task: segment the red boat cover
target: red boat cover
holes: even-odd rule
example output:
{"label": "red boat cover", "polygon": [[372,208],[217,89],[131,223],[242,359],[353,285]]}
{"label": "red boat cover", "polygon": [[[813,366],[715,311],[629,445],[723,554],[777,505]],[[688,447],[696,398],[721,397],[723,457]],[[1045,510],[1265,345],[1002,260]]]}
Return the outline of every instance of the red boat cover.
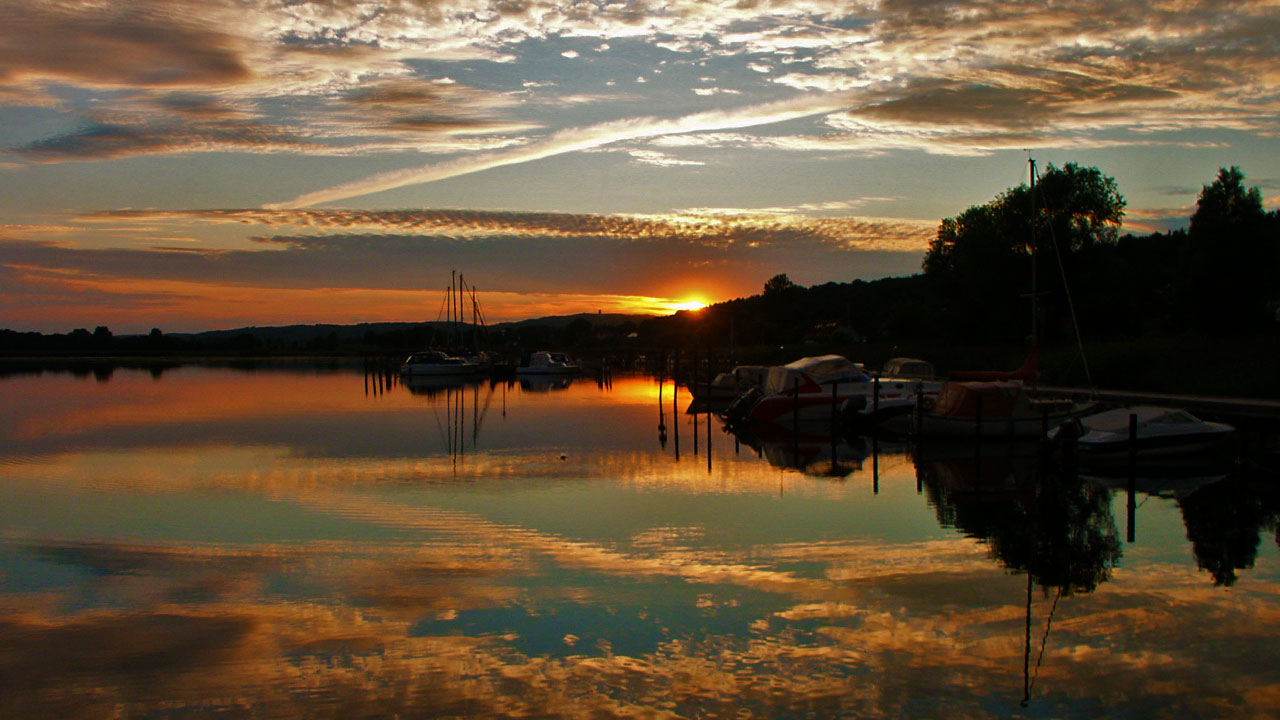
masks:
{"label": "red boat cover", "polygon": [[968,417],[976,417],[978,408],[979,398],[981,398],[982,414],[984,418],[998,418],[1012,415],[1021,392],[1021,385],[1016,382],[947,382],[939,393],[935,410],[937,415]]}

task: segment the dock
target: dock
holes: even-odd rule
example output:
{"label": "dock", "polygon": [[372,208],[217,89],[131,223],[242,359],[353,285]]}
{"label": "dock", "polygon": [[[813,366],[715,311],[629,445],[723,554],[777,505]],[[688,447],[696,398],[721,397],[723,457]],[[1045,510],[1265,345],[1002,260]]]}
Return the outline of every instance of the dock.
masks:
{"label": "dock", "polygon": [[1027,387],[1030,396],[1040,398],[1060,398],[1067,397],[1077,401],[1091,400],[1119,405],[1153,405],[1183,409],[1194,414],[1242,420],[1280,422],[1280,400],[1248,398],[1204,396],[1166,393],[1140,392],[1045,386]]}

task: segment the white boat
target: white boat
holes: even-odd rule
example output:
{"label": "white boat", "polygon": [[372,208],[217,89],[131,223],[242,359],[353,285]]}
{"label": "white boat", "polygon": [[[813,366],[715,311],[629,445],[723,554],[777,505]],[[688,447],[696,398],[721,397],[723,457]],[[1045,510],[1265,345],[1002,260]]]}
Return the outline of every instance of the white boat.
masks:
{"label": "white boat", "polygon": [[1235,428],[1223,423],[1204,421],[1183,410],[1152,406],[1135,406],[1114,409],[1082,417],[1050,431],[1050,438],[1068,443],[1074,435],[1074,445],[1081,458],[1096,461],[1126,461],[1132,453],[1137,459],[1178,458],[1212,454],[1227,448],[1235,435]]}
{"label": "white boat", "polygon": [[879,375],[872,379],[879,387],[873,387],[871,393],[853,397],[840,408],[844,418],[857,429],[867,429],[881,426],[891,418],[913,412],[916,408],[918,398],[922,398],[931,403],[941,390],[943,382],[937,378],[932,364],[915,358],[895,357],[886,362]]}
{"label": "white boat", "polygon": [[429,350],[412,353],[401,365],[400,372],[405,375],[422,376],[453,376],[473,374],[482,368],[477,364],[458,357],[448,355],[441,351]]}
{"label": "white boat", "polygon": [[732,371],[719,373],[710,383],[691,383],[688,388],[695,400],[732,400],[748,390],[762,386],[767,378],[770,368],[762,365],[744,365],[734,367]]}
{"label": "white boat", "polygon": [[1066,401],[1034,401],[1029,398],[1021,381],[1008,380],[1004,381],[950,381],[944,384],[932,407],[921,412],[902,413],[886,419],[882,426],[886,430],[912,436],[997,439],[1043,438],[1047,430],[1070,420],[1097,410],[1097,404]]}
{"label": "white boat", "polygon": [[539,351],[530,354],[524,358],[516,371],[518,375],[573,375],[581,372],[580,367],[572,361],[568,355],[561,352]]}
{"label": "white boat", "polygon": [[861,408],[879,402],[887,404],[914,397],[916,392],[935,392],[942,384],[935,381],[904,380],[888,382],[875,382],[867,373],[864,366],[839,355],[824,355],[800,359],[787,365],[772,367],[763,387],[740,397],[726,413],[729,417],[739,417],[752,422],[771,422],[784,425],[794,422],[831,421],[834,413],[845,413],[851,403]]}

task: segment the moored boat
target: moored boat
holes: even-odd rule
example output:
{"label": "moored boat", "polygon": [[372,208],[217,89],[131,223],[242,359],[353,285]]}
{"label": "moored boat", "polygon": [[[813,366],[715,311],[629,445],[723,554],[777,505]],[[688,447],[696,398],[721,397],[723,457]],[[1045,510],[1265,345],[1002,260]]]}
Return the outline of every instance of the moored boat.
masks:
{"label": "moored boat", "polygon": [[1079,418],[1050,430],[1050,439],[1072,443],[1081,458],[1096,462],[1127,461],[1130,456],[1143,460],[1211,455],[1227,449],[1235,435],[1235,428],[1224,423],[1204,421],[1184,410],[1154,406],[1136,406],[1109,410]]}
{"label": "moored boat", "polygon": [[898,414],[886,419],[882,427],[887,430],[911,436],[999,439],[1043,438],[1047,430],[1070,420],[1097,410],[1097,404],[1052,400],[1033,400],[1027,395],[1023,382],[1012,380],[998,381],[950,381],[944,384],[932,408],[924,407],[918,412]]}
{"label": "moored boat", "polygon": [[580,367],[564,352],[538,351],[523,357],[521,363],[516,370],[517,375],[574,375],[581,372]]}
{"label": "moored boat", "polygon": [[902,379],[879,381],[869,376],[864,366],[839,355],[824,355],[799,359],[787,365],[772,367],[763,386],[740,397],[726,412],[726,417],[754,422],[769,422],[787,425],[798,422],[831,422],[835,416],[849,412],[848,407],[855,405],[858,409],[882,403],[886,406],[913,398],[916,392],[935,390],[940,384],[933,381]]}
{"label": "moored boat", "polygon": [[748,390],[762,386],[767,378],[770,368],[762,365],[744,365],[734,367],[732,371],[719,373],[710,383],[691,383],[688,387],[695,400],[732,400]]}
{"label": "moored boat", "polygon": [[442,351],[432,350],[414,352],[401,364],[400,373],[407,375],[438,376],[443,375],[466,375],[475,373],[482,369],[479,365],[459,357],[448,355]]}

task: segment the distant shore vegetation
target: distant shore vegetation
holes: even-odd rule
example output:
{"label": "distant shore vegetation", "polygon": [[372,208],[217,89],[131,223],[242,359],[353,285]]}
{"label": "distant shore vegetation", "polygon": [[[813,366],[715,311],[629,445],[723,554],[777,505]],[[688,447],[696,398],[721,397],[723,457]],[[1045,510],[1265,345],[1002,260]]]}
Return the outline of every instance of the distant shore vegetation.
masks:
{"label": "distant shore vegetation", "polygon": [[514,353],[547,347],[629,359],[643,354],[696,349],[740,361],[781,362],[821,352],[838,352],[874,367],[892,355],[919,355],[944,370],[973,366],[1017,366],[1033,341],[1040,347],[1045,380],[1056,383],[1280,398],[1280,382],[1273,370],[1280,358],[1280,211],[1265,211],[1260,189],[1248,186],[1240,167],[1223,168],[1202,190],[1187,229],[1146,235],[1118,235],[1126,206],[1114,180],[1093,167],[1050,165],[1034,183],[1011,188],[990,201],[941,221],[917,275],[871,281],[831,282],[804,288],[780,273],[767,280],[761,293],[663,317],[582,314],[480,328],[442,323],[384,323],[251,328],[191,334],[165,334],[159,327],[144,335],[116,335],[105,325],[57,335],[0,330],[0,354],[11,357],[393,355],[431,346],[466,345]]}

